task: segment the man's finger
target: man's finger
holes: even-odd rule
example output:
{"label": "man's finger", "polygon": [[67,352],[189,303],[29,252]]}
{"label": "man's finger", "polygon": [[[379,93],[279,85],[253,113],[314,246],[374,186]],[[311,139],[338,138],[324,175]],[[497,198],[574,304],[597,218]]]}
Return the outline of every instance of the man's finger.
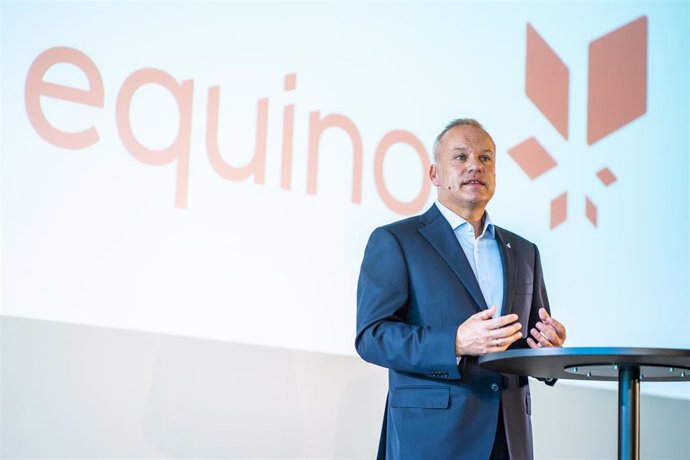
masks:
{"label": "man's finger", "polygon": [[490,308],[486,310],[483,310],[471,316],[473,317],[479,319],[485,320],[491,318],[495,312],[496,311],[496,307],[495,305]]}
{"label": "man's finger", "polygon": [[542,348],[530,337],[529,336],[526,340],[527,343],[530,348],[535,349]]}
{"label": "man's finger", "polygon": [[490,345],[489,352],[499,352],[504,351],[511,345],[516,341],[523,337],[521,332],[517,332],[509,336],[491,340]]}
{"label": "man's finger", "polygon": [[511,336],[520,331],[522,327],[520,323],[515,323],[508,326],[496,329],[491,330],[489,336],[493,338],[503,338]]}
{"label": "man's finger", "polygon": [[563,325],[563,324],[556,320],[552,317],[551,317],[547,320],[546,324],[547,324],[553,327],[556,331],[559,337],[563,340],[565,340],[566,335],[566,331],[564,326]]}
{"label": "man's finger", "polygon": [[535,328],[532,328],[531,332],[532,338],[536,341],[537,345],[537,347],[551,347],[552,345],[550,341],[543,335],[542,335],[540,331]]}
{"label": "man's finger", "polygon": [[548,318],[550,318],[550,316],[546,310],[546,309],[542,307],[542,308],[539,309],[539,316],[542,321],[547,321]]}
{"label": "man's finger", "polygon": [[516,322],[519,318],[517,314],[511,314],[492,319],[487,322],[486,326],[491,329],[496,329]]}
{"label": "man's finger", "polygon": [[521,338],[522,338],[522,333],[519,331],[508,337],[503,339],[504,340],[505,348],[506,348]]}
{"label": "man's finger", "polygon": [[559,343],[560,338],[556,330],[551,326],[544,325],[543,323],[536,323],[536,327],[551,343],[555,344]]}

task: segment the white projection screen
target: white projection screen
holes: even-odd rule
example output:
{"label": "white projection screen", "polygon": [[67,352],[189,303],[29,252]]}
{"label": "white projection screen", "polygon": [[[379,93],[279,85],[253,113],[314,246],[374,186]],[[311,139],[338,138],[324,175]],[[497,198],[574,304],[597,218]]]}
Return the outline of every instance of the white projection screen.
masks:
{"label": "white projection screen", "polygon": [[[401,3],[47,2],[4,2],[2,8],[2,314],[7,315],[354,356],[355,293],[359,267],[368,236],[375,227],[425,211],[436,199],[427,175],[433,138],[451,118],[475,117],[490,131],[497,144],[497,193],[488,208],[494,222],[535,242],[540,248],[553,314],[568,326],[568,346],[635,346],[690,348],[690,250],[689,73],[688,6],[681,3],[554,3]],[[643,385],[643,391],[689,399],[688,389],[680,384]]]}

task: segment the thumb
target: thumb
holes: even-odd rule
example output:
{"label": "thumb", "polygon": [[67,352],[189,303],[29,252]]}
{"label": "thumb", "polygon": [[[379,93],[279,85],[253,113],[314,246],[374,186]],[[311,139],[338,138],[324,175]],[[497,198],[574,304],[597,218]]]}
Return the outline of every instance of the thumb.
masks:
{"label": "thumb", "polygon": [[495,305],[490,308],[482,311],[474,315],[477,319],[486,320],[491,318],[494,314],[496,310],[496,306]]}
{"label": "thumb", "polygon": [[544,307],[540,308],[538,313],[540,318],[543,322],[547,322],[548,319],[550,319],[550,316]]}

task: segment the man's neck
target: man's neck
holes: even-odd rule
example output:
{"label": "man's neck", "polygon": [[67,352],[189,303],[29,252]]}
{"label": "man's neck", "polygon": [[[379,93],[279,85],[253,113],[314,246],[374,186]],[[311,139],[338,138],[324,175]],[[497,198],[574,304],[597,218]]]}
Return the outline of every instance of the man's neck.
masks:
{"label": "man's neck", "polygon": [[447,203],[439,197],[439,202],[456,214],[465,220],[473,227],[475,238],[479,237],[483,231],[483,223],[485,211],[485,207],[474,207],[470,208],[455,206],[451,203]]}

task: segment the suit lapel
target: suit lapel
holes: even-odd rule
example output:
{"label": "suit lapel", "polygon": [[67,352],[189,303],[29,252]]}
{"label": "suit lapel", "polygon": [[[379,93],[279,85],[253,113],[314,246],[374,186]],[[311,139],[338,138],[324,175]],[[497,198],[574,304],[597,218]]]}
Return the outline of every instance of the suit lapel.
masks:
{"label": "suit lapel", "polygon": [[487,305],[475,276],[469,263],[466,258],[464,252],[450,226],[435,205],[420,218],[425,225],[417,229],[447,263],[464,285],[466,289],[474,300],[480,310],[487,309]]}
{"label": "suit lapel", "polygon": [[503,292],[502,315],[509,314],[513,301],[515,291],[517,271],[517,260],[516,247],[509,237],[498,227],[494,226],[497,241],[503,267]]}

